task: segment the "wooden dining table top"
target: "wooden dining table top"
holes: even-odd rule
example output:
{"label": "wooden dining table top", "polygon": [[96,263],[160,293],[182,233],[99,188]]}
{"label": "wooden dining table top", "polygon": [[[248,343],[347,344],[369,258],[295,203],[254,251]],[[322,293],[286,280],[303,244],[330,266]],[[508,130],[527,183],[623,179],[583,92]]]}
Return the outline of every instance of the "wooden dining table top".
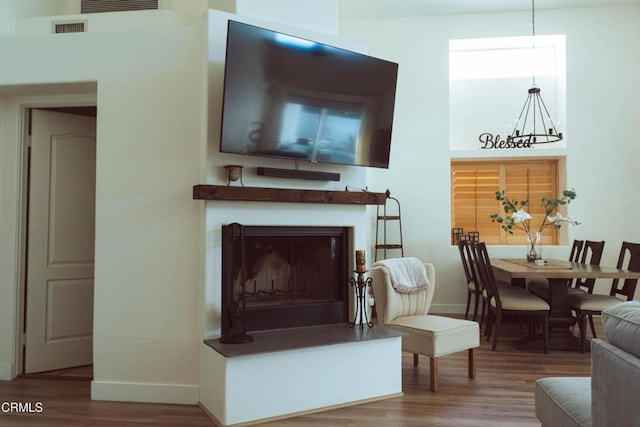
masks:
{"label": "wooden dining table top", "polygon": [[524,259],[512,259],[502,258],[500,259],[492,259],[491,264],[493,268],[508,274],[512,278],[549,278],[560,279],[583,278],[608,278],[613,279],[617,278],[624,279],[629,278],[636,279],[640,279],[640,272],[635,272],[627,270],[611,267],[587,264],[562,260],[549,259],[545,265],[539,265],[533,262],[529,262]]}

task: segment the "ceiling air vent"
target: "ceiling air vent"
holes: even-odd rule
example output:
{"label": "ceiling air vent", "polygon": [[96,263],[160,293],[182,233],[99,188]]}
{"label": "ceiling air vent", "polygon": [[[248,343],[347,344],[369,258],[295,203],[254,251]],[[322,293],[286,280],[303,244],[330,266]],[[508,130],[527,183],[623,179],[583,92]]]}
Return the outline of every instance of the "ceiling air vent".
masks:
{"label": "ceiling air vent", "polygon": [[78,33],[86,31],[86,21],[76,21],[72,22],[53,22],[53,31],[55,34],[66,33]]}
{"label": "ceiling air vent", "polygon": [[88,13],[111,12],[158,9],[158,0],[81,0],[81,13]]}

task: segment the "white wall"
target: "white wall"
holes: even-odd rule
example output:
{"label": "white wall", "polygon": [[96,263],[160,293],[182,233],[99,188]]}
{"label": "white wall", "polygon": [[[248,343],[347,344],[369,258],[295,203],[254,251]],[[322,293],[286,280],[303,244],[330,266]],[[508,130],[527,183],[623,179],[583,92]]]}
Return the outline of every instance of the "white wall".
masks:
{"label": "white wall", "polygon": [[38,16],[63,15],[73,13],[77,8],[78,0],[3,0],[0,4],[0,36],[13,35],[15,28],[15,19],[34,17]]}
{"label": "white wall", "polygon": [[291,0],[236,0],[236,7],[235,14],[256,17],[275,23],[283,24],[331,35],[337,35],[338,23],[337,17],[338,9],[338,0],[299,0],[295,1]]}
{"label": "white wall", "polygon": [[[198,343],[202,337],[201,314],[203,287],[199,266],[200,258],[201,224],[204,220],[202,206],[191,198],[192,185],[203,179],[206,99],[205,20],[197,19],[193,24],[170,28],[113,32],[0,38],[0,52],[14,60],[4,63],[0,83],[0,96],[9,93],[20,102],[21,95],[32,95],[39,101],[38,91],[47,89],[46,83],[93,81],[97,83],[97,139],[95,291],[94,322],[94,370],[93,397],[100,399],[134,399],[196,403],[198,398]],[[0,327],[0,366],[13,366],[13,342],[16,329],[4,323],[5,318],[15,319],[17,276],[4,274],[17,266],[19,145],[19,132],[15,129],[8,133],[3,128],[0,191],[2,214],[0,225],[0,263],[3,267],[0,308],[3,318]],[[18,105],[8,110],[6,101],[0,121],[16,121]],[[172,19],[173,11],[152,12],[163,22]],[[117,27],[118,17],[112,15],[113,25]],[[100,19],[108,19],[108,14],[100,14]]]}
{"label": "white wall", "polygon": [[[98,103],[94,339],[94,379],[91,396],[95,399],[132,400],[194,403],[198,401],[199,346],[206,330],[214,334],[219,324],[215,313],[219,289],[211,278],[219,272],[218,263],[210,258],[210,238],[228,218],[243,221],[252,212],[251,222],[308,224],[310,208],[320,216],[314,224],[356,226],[367,223],[366,208],[352,207],[288,205],[277,214],[264,215],[264,204],[226,204],[218,213],[208,206],[205,227],[205,202],[191,200],[191,187],[199,182],[226,183],[222,165],[239,159],[217,154],[217,128],[220,114],[224,32],[218,20],[212,30],[217,38],[210,44],[213,54],[207,70],[207,15],[201,20],[167,11],[87,15],[89,32],[85,34],[50,35],[51,21],[61,16],[43,17],[35,9],[25,16],[40,16],[18,22],[19,37],[0,37],[0,51],[15,60],[3,67],[0,82],[0,156],[0,265],[3,271],[0,294],[0,378],[8,379],[15,375],[16,310],[20,277],[19,256],[21,151],[19,123],[20,107],[60,102]],[[291,1],[288,13],[281,13],[278,26],[294,34],[306,35],[357,50],[364,50],[364,44],[342,41],[326,35],[336,31],[335,6],[303,9]],[[338,166],[331,170],[342,173],[343,182],[331,184],[305,181],[287,181],[244,175],[247,185],[329,189],[344,189],[345,184],[361,189],[367,185],[366,169]],[[242,158],[246,166],[294,167],[293,163],[274,160],[267,162]],[[303,14],[306,22],[321,9],[322,15],[316,15],[315,33],[297,27]],[[366,226],[354,235],[354,245],[367,246]],[[265,24],[258,12],[244,20]],[[207,141],[207,126],[211,126],[214,137]],[[213,87],[208,96],[207,71]],[[323,166],[307,165],[308,169],[323,170]],[[325,27],[324,34],[318,32],[318,21]],[[79,15],[63,18],[79,19]]]}
{"label": "white wall", "polygon": [[[439,276],[433,309],[443,312],[455,312],[464,308],[466,289],[457,249],[450,245],[450,229],[449,138],[448,43],[449,39],[530,35],[529,12],[434,16],[399,19],[340,22],[339,36],[367,42],[370,54],[383,56],[400,63],[397,100],[390,169],[373,171],[373,190],[378,191],[389,188],[402,202],[406,255],[415,256],[435,264]],[[640,44],[640,5],[591,8],[576,8],[550,11],[542,10],[536,14],[536,34],[567,34],[567,122],[565,127],[567,148],[549,154],[567,155],[567,185],[576,189],[578,197],[568,211],[583,224],[571,229],[567,237],[607,241],[602,264],[614,265],[622,240],[640,241],[640,223],[635,219],[640,203],[636,188],[640,173],[635,165],[640,150],[634,125],[640,115],[640,58],[637,54]],[[490,247],[492,256],[524,254],[524,248]],[[563,258],[569,253],[567,247],[545,248],[545,253]],[[609,281],[599,281],[597,287],[610,287]],[[512,96],[521,99],[524,93],[519,91]],[[468,157],[487,153],[466,153]]]}

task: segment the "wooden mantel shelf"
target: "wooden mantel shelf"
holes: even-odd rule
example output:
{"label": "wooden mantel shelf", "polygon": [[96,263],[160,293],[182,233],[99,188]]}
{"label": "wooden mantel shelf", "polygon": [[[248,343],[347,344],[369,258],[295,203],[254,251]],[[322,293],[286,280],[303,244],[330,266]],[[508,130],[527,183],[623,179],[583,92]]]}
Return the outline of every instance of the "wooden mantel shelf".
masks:
{"label": "wooden mantel shelf", "polygon": [[378,193],[363,191],[343,191],[309,190],[274,188],[250,187],[224,186],[199,184],[193,186],[193,200],[200,200],[252,201],[269,202],[314,203],[329,204],[376,205],[384,205],[390,192]]}

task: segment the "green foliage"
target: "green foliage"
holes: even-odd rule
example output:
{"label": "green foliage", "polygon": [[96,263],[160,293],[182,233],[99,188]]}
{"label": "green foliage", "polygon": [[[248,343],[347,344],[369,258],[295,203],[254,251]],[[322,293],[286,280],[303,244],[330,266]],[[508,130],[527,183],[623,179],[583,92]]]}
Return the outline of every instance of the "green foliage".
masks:
{"label": "green foliage", "polygon": [[[529,200],[512,200],[507,197],[504,190],[496,191],[496,200],[500,201],[505,215],[503,216],[498,213],[490,215],[492,222],[498,223],[502,230],[512,235],[514,229],[519,229],[531,236],[530,220],[533,218],[527,213],[525,209],[529,204]],[[568,223],[574,225],[579,225],[579,223],[569,216],[564,217],[558,212],[558,208],[568,204],[577,197],[575,190],[563,190],[561,198],[549,198],[545,196],[542,197],[540,206],[544,208],[545,214],[540,226],[536,231],[539,233],[548,226],[553,226],[554,229],[560,229],[563,223]]]}

